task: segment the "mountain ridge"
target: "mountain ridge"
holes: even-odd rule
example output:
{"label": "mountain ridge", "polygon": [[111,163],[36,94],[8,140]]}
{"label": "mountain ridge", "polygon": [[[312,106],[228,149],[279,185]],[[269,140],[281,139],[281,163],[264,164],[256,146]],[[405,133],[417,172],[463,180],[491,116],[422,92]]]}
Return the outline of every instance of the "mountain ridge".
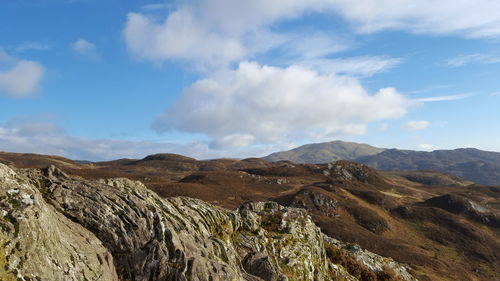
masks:
{"label": "mountain ridge", "polygon": [[[324,143],[305,145],[286,151],[274,153],[262,158],[270,162],[285,160],[291,161],[295,163],[304,163],[317,164],[340,160],[349,160],[364,164],[379,170],[390,171],[399,171],[430,170],[437,171],[485,185],[500,185],[500,152],[489,151],[485,151],[474,148],[461,148],[446,150],[422,151],[378,148],[364,144],[360,144],[352,142],[335,141]],[[351,155],[347,152],[353,152]],[[320,157],[315,158],[318,154]],[[358,151],[358,156],[355,152]]]}

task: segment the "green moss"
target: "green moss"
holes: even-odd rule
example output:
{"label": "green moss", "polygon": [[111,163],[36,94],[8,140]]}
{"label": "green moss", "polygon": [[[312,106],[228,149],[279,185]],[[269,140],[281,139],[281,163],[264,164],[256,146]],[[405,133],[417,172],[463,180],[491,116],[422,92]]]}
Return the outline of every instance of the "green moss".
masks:
{"label": "green moss", "polygon": [[5,249],[4,245],[5,245],[1,239],[0,242],[0,280],[5,281],[15,281],[17,280],[15,276],[8,268],[7,260],[5,254]]}
{"label": "green moss", "polygon": [[277,233],[281,232],[281,223],[283,214],[280,211],[276,211],[276,212],[263,215],[261,218],[261,224],[262,228],[263,228],[269,232],[273,232]]}

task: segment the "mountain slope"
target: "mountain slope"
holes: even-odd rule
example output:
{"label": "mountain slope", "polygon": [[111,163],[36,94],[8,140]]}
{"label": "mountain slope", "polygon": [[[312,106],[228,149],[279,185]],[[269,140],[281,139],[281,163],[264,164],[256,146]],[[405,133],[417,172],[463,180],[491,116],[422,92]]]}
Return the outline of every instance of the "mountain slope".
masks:
{"label": "mountain slope", "polygon": [[470,148],[465,149],[445,150],[440,150],[429,152],[390,149],[375,155],[358,157],[354,161],[370,166],[376,169],[389,171],[404,170],[433,170],[442,172],[469,180],[479,184],[490,185],[500,185],[500,153],[496,152],[491,152]]}
{"label": "mountain slope", "polygon": [[273,153],[263,158],[263,159],[271,162],[275,162],[284,160],[291,161],[295,163],[309,163],[313,164],[322,163],[327,163],[339,160],[351,160],[363,156],[377,154],[385,150],[384,149],[375,147],[365,144],[361,144],[352,142],[336,141],[322,143],[308,144],[295,148],[291,150]]}

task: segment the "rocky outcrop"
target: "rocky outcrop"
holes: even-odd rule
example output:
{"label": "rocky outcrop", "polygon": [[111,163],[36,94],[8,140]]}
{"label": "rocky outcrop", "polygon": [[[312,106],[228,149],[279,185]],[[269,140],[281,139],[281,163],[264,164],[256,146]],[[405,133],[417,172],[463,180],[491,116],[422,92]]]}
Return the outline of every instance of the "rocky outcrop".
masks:
{"label": "rocky outcrop", "polygon": [[420,205],[425,206],[441,208],[442,209],[455,214],[463,214],[467,217],[471,219],[489,226],[493,227],[500,228],[500,217],[495,213],[491,210],[484,206],[474,201],[462,196],[454,194],[447,194],[440,196],[431,198],[421,203]]}
{"label": "rocky outcrop", "polygon": [[112,256],[95,235],[80,225],[71,221],[44,200],[43,195],[29,179],[21,175],[4,165],[0,164],[0,280],[8,281],[13,280],[42,280],[65,281],[96,280],[119,280],[116,274]]}
{"label": "rocky outcrop", "polygon": [[332,263],[325,251],[325,237],[303,209],[285,208],[273,202],[245,203],[236,211],[225,210],[196,199],[181,197],[162,199],[139,182],[122,179],[110,179],[97,182],[69,176],[53,167],[43,170],[29,170],[17,171],[0,164],[1,227],[0,280],[167,280],[268,280],[272,281],[313,280],[356,280],[342,267]]}

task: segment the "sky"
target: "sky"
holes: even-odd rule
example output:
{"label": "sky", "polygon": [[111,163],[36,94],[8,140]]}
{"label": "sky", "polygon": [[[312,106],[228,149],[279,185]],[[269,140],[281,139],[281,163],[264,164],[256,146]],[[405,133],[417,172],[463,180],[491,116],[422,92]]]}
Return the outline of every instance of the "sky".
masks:
{"label": "sky", "polygon": [[471,147],[500,152],[500,2],[487,0],[252,0],[194,0],[176,1],[128,0],[0,0],[0,151],[41,153],[94,161],[124,158],[139,158],[156,153],[177,153],[201,159],[224,157],[238,158],[259,156],[309,143],[341,140],[367,143],[378,147],[423,150],[448,149]]}

